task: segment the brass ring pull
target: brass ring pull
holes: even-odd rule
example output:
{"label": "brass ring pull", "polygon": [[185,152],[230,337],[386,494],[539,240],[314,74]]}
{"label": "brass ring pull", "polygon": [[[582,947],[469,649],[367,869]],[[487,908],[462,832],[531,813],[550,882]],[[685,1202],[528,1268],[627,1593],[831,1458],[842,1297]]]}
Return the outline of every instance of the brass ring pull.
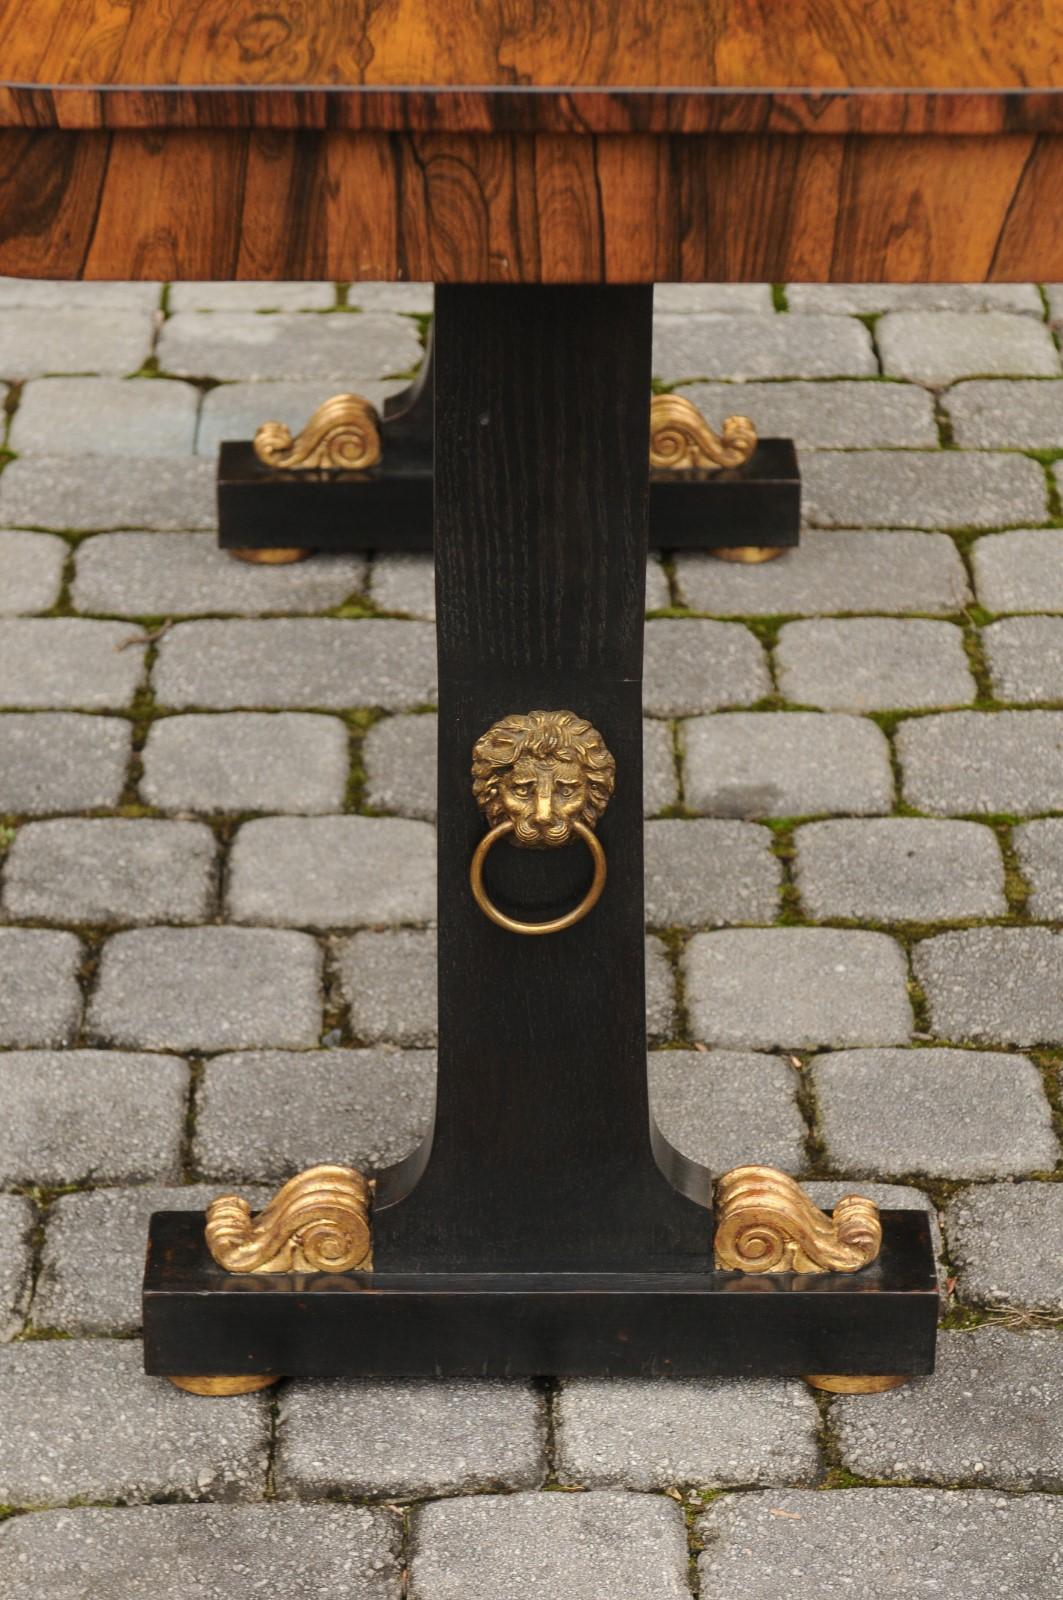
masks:
{"label": "brass ring pull", "polygon": [[525,935],[539,935],[556,933],[565,930],[584,918],[598,902],[606,880],[607,866],[604,850],[595,833],[578,819],[573,825],[573,830],[586,844],[592,856],[594,867],[592,883],[585,896],[575,908],[559,917],[540,923],[533,923],[511,918],[497,908],[490,899],[483,884],[483,870],[487,855],[498,840],[513,832],[514,824],[509,821],[502,822],[486,834],[477,846],[470,868],[470,882],[476,903],[488,918],[507,931]]}

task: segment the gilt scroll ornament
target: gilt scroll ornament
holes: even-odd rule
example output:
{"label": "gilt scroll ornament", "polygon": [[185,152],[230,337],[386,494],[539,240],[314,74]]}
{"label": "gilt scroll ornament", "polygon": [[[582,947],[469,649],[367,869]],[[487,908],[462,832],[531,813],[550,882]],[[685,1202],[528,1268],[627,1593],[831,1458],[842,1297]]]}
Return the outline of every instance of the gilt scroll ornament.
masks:
{"label": "gilt scroll ornament", "polygon": [[271,467],[289,470],[305,470],[315,468],[337,468],[362,471],[379,463],[382,449],[377,411],[366,399],[352,394],[339,394],[324,402],[294,440],[288,426],[276,421],[264,422],[255,433],[254,450],[260,461]]}
{"label": "gilt scroll ornament", "polygon": [[206,1241],[213,1259],[226,1270],[233,1273],[338,1272],[372,1269],[372,1251],[369,1183],[357,1170],[339,1165],[320,1165],[308,1169],[287,1182],[256,1219],[247,1201],[236,1195],[220,1196],[207,1210]]}
{"label": "gilt scroll ornament", "polygon": [[725,418],[721,434],[717,434],[690,400],[677,393],[655,395],[651,402],[650,443],[650,466],[655,469],[700,469],[714,471],[742,466],[752,457],[757,445],[757,435],[753,422],[745,416],[735,415]]}
{"label": "gilt scroll ornament", "polygon": [[882,1234],[878,1208],[872,1200],[852,1194],[839,1200],[830,1217],[816,1207],[792,1178],[770,1167],[740,1166],[723,1175],[716,1183],[714,1252],[717,1269],[753,1273],[798,1273],[853,1272],[867,1265],[878,1256]]}

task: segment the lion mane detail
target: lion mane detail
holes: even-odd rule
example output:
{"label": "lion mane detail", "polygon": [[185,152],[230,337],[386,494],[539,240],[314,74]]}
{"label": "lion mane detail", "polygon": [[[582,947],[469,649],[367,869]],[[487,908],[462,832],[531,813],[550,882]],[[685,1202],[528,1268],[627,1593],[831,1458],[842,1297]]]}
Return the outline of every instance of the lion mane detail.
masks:
{"label": "lion mane detail", "polygon": [[541,760],[578,764],[585,774],[586,800],[579,819],[592,829],[607,806],[615,786],[615,762],[600,733],[587,720],[565,710],[511,714],[496,722],[476,743],[473,750],[473,793],[492,827],[506,820],[507,815],[498,790],[504,774],[526,755]]}

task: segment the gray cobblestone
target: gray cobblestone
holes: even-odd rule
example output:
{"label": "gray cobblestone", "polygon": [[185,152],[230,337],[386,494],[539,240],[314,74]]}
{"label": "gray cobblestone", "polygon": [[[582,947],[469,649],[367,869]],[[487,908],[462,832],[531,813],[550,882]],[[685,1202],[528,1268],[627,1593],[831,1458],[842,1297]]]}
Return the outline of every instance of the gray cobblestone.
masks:
{"label": "gray cobblestone", "polygon": [[676,803],[678,796],[676,761],[672,726],[666,722],[643,719],[643,807],[645,816],[654,816],[667,807]]}
{"label": "gray cobblestone", "polygon": [[120,800],[132,743],[131,724],[115,718],[68,713],[0,715],[0,811],[33,815],[114,805]]}
{"label": "gray cobblestone", "polygon": [[896,311],[887,313],[876,326],[876,337],[885,372],[933,385],[942,385],[960,377],[994,375],[1008,376],[1031,375],[1057,376],[1061,373],[1059,356],[1047,327],[1040,320],[999,311],[985,311],[974,314],[944,310],[936,311]]}
{"label": "gray cobblestone", "polygon": [[780,692],[792,701],[832,709],[857,711],[902,708],[917,708],[969,703],[976,695],[976,685],[968,666],[961,630],[951,623],[914,619],[861,618],[849,620],[819,619],[789,623],[781,630],[774,655]]}
{"label": "gray cobblestone", "polygon": [[1031,704],[1063,700],[1063,618],[1043,616],[1024,616],[1005,619],[984,628],[982,636],[995,695],[1003,701]]}
{"label": "gray cobblestone", "polygon": [[180,624],[161,641],[155,672],[156,691],[162,703],[179,708],[295,708],[371,706],[397,711],[434,702],[436,695],[435,631],[428,624],[367,619],[283,618],[274,620],[196,621]]}
{"label": "gray cobblestone", "polygon": [[1055,1497],[1032,1495],[1019,1500],[984,1491],[957,1492],[929,1489],[857,1488],[826,1494],[816,1490],[775,1491],[725,1497],[713,1503],[695,1525],[706,1547],[698,1562],[704,1596],[742,1594],[744,1600],[807,1600],[810,1595],[864,1593],[893,1600],[921,1600],[939,1593],[1017,1600],[1055,1600],[1063,1573],[1062,1514]]}
{"label": "gray cobblestone", "polygon": [[987,310],[1028,312],[1039,318],[1043,318],[1043,307],[1037,286],[1031,283],[909,284],[883,283],[879,284],[799,284],[786,286],[787,300],[791,312],[864,315],[896,310],[974,312]]}
{"label": "gray cobblestone", "polygon": [[[0,1347],[0,1401],[5,1417],[5,1449],[0,1471],[0,1498],[9,1505],[48,1505],[76,1498],[141,1502],[163,1494],[233,1500],[261,1497],[265,1487],[269,1429],[268,1404],[261,1394],[233,1398],[224,1406],[208,1407],[164,1381],[144,1375],[140,1346],[130,1341],[36,1341]],[[98,1425],[101,1413],[108,1419],[105,1428]]]}
{"label": "gray cobblestone", "polygon": [[683,387],[680,392],[695,404],[717,430],[726,415],[737,414],[750,416],[760,437],[791,437],[799,448],[898,447],[937,447],[938,435],[931,396],[915,384],[839,380],[834,382],[795,380],[740,384],[697,384]]}
{"label": "gray cobblestone", "polygon": [[[150,1216],[157,1211],[203,1211],[220,1192],[217,1185],[191,1185],[185,1186],[95,1190],[58,1197],[49,1210],[41,1266],[33,1300],[32,1321],[36,1328],[56,1329],[75,1334],[131,1334],[140,1330],[144,1254]],[[240,1191],[256,1212],[273,1197],[268,1187]]]}
{"label": "gray cobblestone", "polygon": [[695,313],[724,315],[747,314],[772,315],[774,311],[772,286],[766,283],[760,284],[659,283],[654,286],[654,313]]}
{"label": "gray cobblestone", "polygon": [[813,1483],[819,1471],[817,1432],[819,1417],[813,1398],[801,1383],[768,1380],[728,1382],[672,1378],[620,1383],[601,1379],[567,1380],[557,1402],[558,1476],[562,1482],[597,1487],[618,1487],[646,1491],[688,1484],[703,1486]]}
{"label": "gray cobblestone", "polygon": [[143,673],[143,655],[136,650],[120,648],[131,632],[125,624],[62,617],[0,620],[0,707],[102,709],[129,706]]}
{"label": "gray cobblestone", "polygon": [[192,929],[157,927],[116,934],[105,944],[87,1025],[98,1042],[134,1048],[216,1050],[262,1046],[303,1047],[317,1044],[321,1026],[320,953],[314,941],[306,934],[258,929],[207,927]]}
{"label": "gray cobblestone", "polygon": [[772,692],[772,684],[762,646],[753,634],[740,624],[688,619],[661,619],[648,622],[645,631],[643,700],[650,715],[668,717],[713,710],[722,706],[749,705]]}
{"label": "gray cobblestone", "polygon": [[56,456],[152,457],[187,456],[192,452],[200,393],[189,384],[158,379],[55,378],[32,381],[23,389],[8,442],[20,455]]}
{"label": "gray cobblestone", "polygon": [[961,609],[971,598],[963,565],[952,541],[945,535],[911,530],[837,531],[810,529],[802,531],[800,546],[768,565],[752,566],[723,562],[701,552],[680,554],[676,561],[679,587],[686,603],[696,610],[725,615],[823,614],[854,611],[948,613]]}
{"label": "gray cobblestone", "polygon": [[687,1005],[695,1038],[724,1045],[769,1049],[791,1049],[819,1044],[848,1045],[900,1044],[908,1039],[911,1027],[904,953],[887,935],[873,932],[808,928],[774,928],[697,933],[688,943],[684,957]]}
{"label": "gray cobblestone", "polygon": [[48,1052],[30,1051],[0,1055],[0,1094],[6,1115],[0,1123],[0,1182],[62,1185],[73,1182],[124,1183],[177,1178],[188,1087],[188,1068],[178,1058],[93,1051]]}
{"label": "gray cobblestone", "polygon": [[813,525],[831,527],[991,528],[999,525],[1042,521],[1047,514],[1045,477],[1040,463],[1013,454],[898,451],[888,452],[808,451],[801,458],[804,514]]}
{"label": "gray cobblestone", "polygon": [[820,1056],[813,1065],[813,1082],[819,1105],[822,1132],[831,1165],[839,1172],[887,1177],[907,1173],[953,1178],[994,1178],[1052,1166],[1059,1153],[1039,1073],[1032,1063],[1022,1056],[935,1048],[914,1050],[860,1050]]}
{"label": "gray cobblestone", "polygon": [[1063,1316],[1063,1256],[1058,1245],[1063,1233],[1063,1185],[1043,1183],[1002,1183],[972,1187],[953,1197],[946,1210],[945,1219],[960,1294],[966,1302],[990,1306],[1009,1305]]}
{"label": "gray cobblestone", "polygon": [[878,370],[868,331],[860,322],[818,317],[678,316],[663,314],[653,321],[653,375],[667,381],[722,378],[736,379],[853,377],[875,375]]}
{"label": "gray cobblestone", "polygon": [[717,1174],[749,1162],[765,1163],[791,1173],[800,1173],[806,1165],[804,1124],[795,1100],[796,1076],[778,1057],[737,1051],[656,1050],[649,1053],[650,1105],[663,1134],[681,1153]]}
{"label": "gray cobblestone", "polygon": [[645,831],[645,886],[647,923],[658,927],[698,927],[740,922],[771,922],[777,913],[781,867],[771,853],[771,835],[766,829],[742,822],[704,819],[665,819],[647,823]]}
{"label": "gray cobblestone", "polygon": [[32,1235],[36,1222],[35,1208],[20,1196],[0,1195],[0,1342],[9,1339],[22,1328],[32,1285]]}
{"label": "gray cobblestone", "polygon": [[[224,440],[252,440],[258,427],[266,420],[282,421],[296,436],[306,424],[317,408],[336,391],[337,382],[319,378],[255,382],[229,382],[211,389],[203,399],[196,439],[196,454],[214,458]],[[380,410],[386,397],[409,386],[406,379],[374,380],[359,378],[355,384],[347,381],[347,388],[356,387],[358,393]]]}
{"label": "gray cobblestone", "polygon": [[998,842],[989,827],[973,822],[934,821],[915,818],[889,818],[863,821],[845,819],[808,824],[797,830],[796,879],[803,907],[810,917],[913,922],[999,916],[1006,914],[1003,867]]}
{"label": "gray cobblestone", "polygon": [[149,311],[115,308],[24,307],[0,310],[0,375],[9,379],[29,379],[48,374],[88,372],[118,376],[138,370],[151,352],[153,319]]}
{"label": "gray cobblestone", "polygon": [[131,458],[33,456],[11,462],[0,478],[0,516],[6,523],[80,532],[122,528],[170,530],[210,529],[215,525],[215,490],[213,464],[205,460],[159,457],[149,463]]}
{"label": "gray cobblestone", "polygon": [[944,404],[950,416],[955,443],[965,447],[987,448],[1053,449],[1063,447],[1063,383],[1033,379],[1016,381],[998,380],[975,380],[959,383],[944,395]]}
{"label": "gray cobblestone", "polygon": [[1017,529],[983,537],[973,544],[971,552],[979,600],[992,611],[1063,611],[1063,529]]}
{"label": "gray cobblestone", "polygon": [[1050,318],[1054,321],[1058,321],[1063,318],[1063,284],[1047,284],[1043,285],[1048,301]]}
{"label": "gray cobblestone", "polygon": [[341,604],[364,584],[366,565],[359,557],[318,557],[310,561],[279,567],[257,565],[235,560],[227,551],[219,550],[213,533],[134,533],[102,534],[81,543],[77,555],[77,571],[72,590],[73,603],[79,610],[125,616],[191,615],[226,612],[244,614],[324,611]]}
{"label": "gray cobblestone", "polygon": [[260,1592],[275,1592],[288,1600],[399,1600],[401,1581],[397,1558],[399,1523],[389,1512],[361,1507],[314,1505],[221,1506],[208,1504],[151,1506],[131,1514],[125,1509],[97,1508],[43,1512],[14,1519],[4,1529],[2,1549],[13,1558],[6,1575],[0,1572],[0,1600],[22,1600],[27,1577],[36,1600],[161,1600],[232,1600]]}
{"label": "gray cobblestone", "polygon": [[152,724],[145,748],[141,793],[147,802],[165,809],[210,812],[270,811],[312,813],[340,810],[344,802],[349,766],[348,731],[339,718],[300,712],[235,712],[215,714],[189,714],[163,718]]}
{"label": "gray cobblestone", "polygon": [[261,312],[330,310],[336,305],[336,287],[330,282],[261,282],[203,281],[174,283],[170,288],[169,306],[170,312]]}
{"label": "gray cobblestone", "polygon": [[9,851],[3,874],[3,909],[9,917],[64,923],[143,923],[152,921],[193,922],[207,918],[212,903],[215,844],[210,829],[199,823],[145,819],[68,819],[24,824]]}
{"label": "gray cobblestone", "polygon": [[1022,815],[1063,808],[1063,714],[1049,711],[958,712],[909,720],[897,730],[896,745],[902,769],[904,799],[918,809],[941,814],[979,814],[1010,813]]}
{"label": "gray cobblestone", "polygon": [[316,1163],[336,1161],[362,1168],[378,1168],[397,1161],[416,1145],[429,1126],[434,1098],[435,1055],[430,1051],[334,1050],[306,1053],[262,1052],[224,1056],[207,1063],[200,1094],[194,1146],[195,1166],[209,1178],[225,1181],[277,1181]]}
{"label": "gray cobblestone", "polygon": [[246,823],[239,829],[230,854],[227,904],[233,921],[323,927],[353,927],[392,922],[427,922],[435,917],[435,842],[432,829],[424,823],[404,819],[347,816],[311,818],[264,818]]}
{"label": "gray cobblestone", "polygon": [[1037,820],[1014,828],[1012,837],[1020,868],[1031,890],[1026,910],[1038,921],[1063,920],[1063,818]]}
{"label": "gray cobblestone", "polygon": [[921,942],[913,952],[913,968],[927,995],[932,1026],[939,1036],[958,1040],[1023,1045],[1063,1043],[1063,935],[1043,928],[986,928],[946,933]]}
{"label": "gray cobblestone", "polygon": [[299,1382],[286,1388],[281,1400],[275,1478],[279,1495],[427,1496],[537,1487],[545,1475],[545,1417],[542,1399],[527,1382],[446,1381],[377,1381]]}
{"label": "gray cobblestone", "polygon": [[362,379],[381,378],[409,371],[423,356],[415,322],[389,313],[314,315],[282,312],[268,317],[244,312],[209,315],[181,311],[165,324],[157,347],[161,370],[177,376],[243,380],[287,379],[317,379],[357,387]]}
{"label": "gray cobblestone", "polygon": [[155,310],[159,307],[162,285],[156,282],[104,282],[52,280],[0,277],[0,306],[6,307],[54,310]]}
{"label": "gray cobblestone", "polygon": [[26,614],[48,610],[58,598],[68,549],[64,541],[52,535],[10,531],[0,533],[0,616]]}
{"label": "gray cobblestone", "polygon": [[0,1046],[10,1048],[51,1047],[72,1043],[82,1012],[82,994],[76,977],[82,954],[81,942],[71,933],[29,929],[0,929]]}
{"label": "gray cobblestone", "polygon": [[886,737],[874,723],[850,716],[793,711],[789,713],[737,713],[693,719],[683,724],[681,737],[685,750],[685,788],[687,804],[698,812],[731,817],[794,816],[836,811],[864,814],[888,811],[892,804],[893,785]]}
{"label": "gray cobblestone", "polygon": [[962,1332],[942,1332],[934,1375],[878,1396],[840,1398],[831,1409],[831,1425],[837,1437],[843,1465],[863,1477],[897,1478],[950,1485],[960,1482],[1010,1489],[1058,1489],[1063,1481],[1063,1334],[1053,1332],[1010,1333],[998,1328],[984,1327]]}
{"label": "gray cobblestone", "polygon": [[680,1508],[667,1498],[596,1490],[588,1494],[528,1493],[437,1501],[419,1509],[415,1516],[409,1600],[588,1600],[688,1600],[686,1536]]}

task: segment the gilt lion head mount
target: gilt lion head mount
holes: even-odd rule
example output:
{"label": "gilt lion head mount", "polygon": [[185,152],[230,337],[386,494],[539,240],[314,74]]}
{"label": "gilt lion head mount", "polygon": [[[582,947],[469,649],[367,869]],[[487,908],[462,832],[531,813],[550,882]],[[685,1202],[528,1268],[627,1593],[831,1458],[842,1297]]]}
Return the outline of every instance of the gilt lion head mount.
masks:
{"label": "gilt lion head mount", "polygon": [[525,848],[553,848],[569,843],[576,820],[593,829],[606,807],[615,787],[615,762],[600,734],[589,722],[570,711],[535,711],[505,716],[476,741],[473,752],[473,792],[491,827],[510,822],[512,843]]}

